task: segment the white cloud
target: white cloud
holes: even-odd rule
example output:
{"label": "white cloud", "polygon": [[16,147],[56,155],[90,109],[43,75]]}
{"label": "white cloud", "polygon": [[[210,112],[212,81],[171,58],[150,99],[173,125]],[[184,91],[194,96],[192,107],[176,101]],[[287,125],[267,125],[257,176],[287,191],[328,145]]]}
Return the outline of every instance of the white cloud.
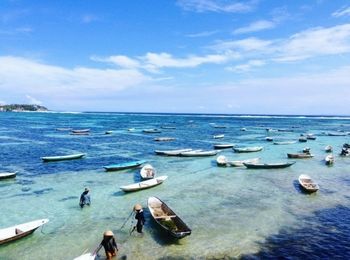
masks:
{"label": "white cloud", "polygon": [[249,26],[239,28],[233,31],[233,34],[242,34],[247,33],[260,31],[274,28],[276,25],[274,22],[265,20],[260,20],[247,25]]}
{"label": "white cloud", "polygon": [[231,67],[226,68],[227,70],[235,72],[246,72],[251,70],[255,67],[265,66],[266,62],[262,60],[251,60],[247,62],[248,63],[238,65]]}
{"label": "white cloud", "polygon": [[95,61],[101,62],[105,62],[114,64],[119,66],[123,68],[137,68],[141,66],[139,61],[130,58],[126,56],[120,55],[116,55],[114,56],[110,56],[106,58],[96,57],[98,56],[92,56],[91,59]]}
{"label": "white cloud", "polygon": [[184,10],[188,11],[205,12],[217,12],[238,13],[247,12],[252,11],[255,7],[257,1],[237,1],[217,0],[178,0],[177,2],[179,6],[181,6]]}
{"label": "white cloud", "polygon": [[26,95],[26,97],[28,100],[30,104],[41,105],[42,103],[43,102],[29,95]]}
{"label": "white cloud", "polygon": [[48,65],[41,62],[17,57],[7,56],[0,56],[0,91],[5,99],[12,102],[10,99],[18,99],[22,96],[26,96],[29,100],[34,102],[38,99],[42,100],[45,104],[59,100],[66,102],[70,100],[80,100],[79,102],[89,99],[94,99],[98,100],[104,97],[112,97],[125,90],[140,84],[145,84],[151,79],[136,70],[128,69],[101,69],[82,67],[77,67],[72,69],[68,69],[57,66]]}
{"label": "white cloud", "polygon": [[275,47],[279,54],[276,60],[281,61],[289,61],[300,60],[317,56],[341,54],[350,52],[350,24],[345,24],[327,28],[313,28],[293,35],[288,39],[279,45],[277,44]]}
{"label": "white cloud", "polygon": [[215,34],[219,31],[205,31],[203,32],[196,33],[185,35],[188,37],[194,38],[203,37],[207,37]]}
{"label": "white cloud", "polygon": [[263,51],[270,47],[272,43],[272,41],[267,40],[263,40],[254,37],[243,39],[242,40],[226,41],[220,41],[213,45],[208,48],[215,50],[219,52],[223,52],[232,51],[232,52]]}
{"label": "white cloud", "polygon": [[343,7],[339,9],[333,13],[332,12],[332,16],[337,17],[346,16],[350,16],[350,7]]}

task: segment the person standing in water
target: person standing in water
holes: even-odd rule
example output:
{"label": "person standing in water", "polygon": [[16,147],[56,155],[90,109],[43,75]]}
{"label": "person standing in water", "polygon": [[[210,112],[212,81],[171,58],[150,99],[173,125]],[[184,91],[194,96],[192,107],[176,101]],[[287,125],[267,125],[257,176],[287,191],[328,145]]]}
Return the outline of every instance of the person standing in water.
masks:
{"label": "person standing in water", "polygon": [[87,189],[86,187],[83,193],[82,193],[80,197],[80,201],[79,204],[82,209],[85,205],[89,205],[90,207],[91,201],[89,191],[88,187]]}
{"label": "person standing in water", "polygon": [[95,252],[96,255],[101,248],[103,246],[105,250],[106,258],[107,260],[111,260],[113,257],[117,256],[118,248],[114,235],[112,231],[108,230],[109,231],[105,231],[103,235],[103,239]]}
{"label": "person standing in water", "polygon": [[134,211],[136,212],[135,217],[135,218],[137,221],[137,223],[135,227],[134,226],[134,230],[136,226],[137,233],[143,234],[142,230],[145,223],[145,219],[142,207],[140,204],[136,204],[134,207]]}

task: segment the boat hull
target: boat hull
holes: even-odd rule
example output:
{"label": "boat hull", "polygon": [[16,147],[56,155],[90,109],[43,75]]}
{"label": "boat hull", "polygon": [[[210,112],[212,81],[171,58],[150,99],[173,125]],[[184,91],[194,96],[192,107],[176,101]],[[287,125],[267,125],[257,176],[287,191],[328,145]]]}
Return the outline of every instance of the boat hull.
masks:
{"label": "boat hull", "polygon": [[268,164],[262,164],[246,163],[242,163],[249,169],[278,169],[285,168],[289,167],[295,163],[295,162],[291,163],[286,163]]}
{"label": "boat hull", "polygon": [[115,171],[129,169],[138,167],[142,165],[146,161],[139,161],[135,162],[122,164],[119,164],[103,166],[103,168],[107,171]]}
{"label": "boat hull", "polygon": [[61,161],[66,160],[70,160],[79,159],[86,155],[84,154],[74,154],[76,155],[59,156],[42,157],[41,159],[45,162]]}

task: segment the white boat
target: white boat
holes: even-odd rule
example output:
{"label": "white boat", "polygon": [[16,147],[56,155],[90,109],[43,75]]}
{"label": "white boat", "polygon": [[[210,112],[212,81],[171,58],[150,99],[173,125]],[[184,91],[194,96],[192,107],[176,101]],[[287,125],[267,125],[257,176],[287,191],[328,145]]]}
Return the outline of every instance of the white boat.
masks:
{"label": "white boat", "polygon": [[132,184],[120,187],[123,191],[128,192],[136,191],[149,188],[162,184],[168,177],[169,176],[160,176],[158,177],[137,183]]}
{"label": "white boat", "polygon": [[76,130],[71,130],[71,132],[77,134],[82,133],[86,133],[90,132],[90,129],[74,129]]}
{"label": "white boat", "polygon": [[275,145],[285,145],[292,144],[296,143],[296,141],[276,141],[272,143]]}
{"label": "white boat", "polygon": [[235,148],[235,146],[233,149],[234,151],[239,153],[248,152],[257,152],[262,150],[264,148],[262,147],[251,147],[237,148],[239,147]]}
{"label": "white boat", "polygon": [[0,174],[0,180],[2,179],[15,178],[17,173],[18,172],[3,172],[1,173]]}
{"label": "white boat", "polygon": [[143,166],[140,171],[140,175],[142,179],[151,179],[155,177],[156,171],[152,165],[148,164],[147,164]]}
{"label": "white boat", "polygon": [[186,148],[185,149],[181,149],[169,150],[155,150],[155,153],[158,155],[175,156],[179,156],[182,152],[192,151],[194,149]]}
{"label": "white boat", "polygon": [[234,146],[234,144],[214,144],[214,149],[222,149],[233,148]]}
{"label": "white boat", "polygon": [[238,167],[243,167],[244,165],[244,163],[258,163],[260,159],[261,158],[254,158],[250,159],[242,160],[231,161],[227,161],[227,166]]}
{"label": "white boat", "polygon": [[313,181],[308,175],[304,174],[301,174],[298,179],[299,183],[303,189],[307,191],[308,192],[314,192],[318,190],[319,188],[318,184]]}
{"label": "white boat", "polygon": [[219,139],[224,138],[224,134],[220,134],[218,135],[214,135],[213,138],[215,139]]}
{"label": "white boat", "polygon": [[272,142],[273,140],[273,138],[271,137],[265,137],[265,140],[269,142]]}
{"label": "white boat", "polygon": [[157,137],[159,138],[154,138],[154,141],[172,141],[176,139],[172,137]]}
{"label": "white boat", "polygon": [[2,229],[0,229],[0,245],[8,242],[16,240],[31,234],[38,228],[43,225],[49,222],[49,220],[47,219],[39,219],[41,220],[37,220],[21,224],[6,228]]}
{"label": "white boat", "polygon": [[221,155],[217,157],[216,161],[218,166],[227,166],[227,158],[225,156]]}
{"label": "white boat", "polygon": [[334,156],[331,154],[330,154],[326,156],[325,159],[325,164],[328,165],[332,165],[334,162]]}
{"label": "white boat", "polygon": [[187,157],[199,157],[212,156],[217,154],[221,150],[211,150],[207,151],[201,150],[195,150],[191,151],[185,152],[180,153],[180,156]]}
{"label": "white boat", "polygon": [[107,131],[105,131],[105,134],[112,134],[114,132],[110,130]]}
{"label": "white boat", "polygon": [[77,153],[79,154],[75,154],[60,156],[51,156],[41,157],[41,158],[44,162],[55,161],[68,160],[79,159],[86,155],[83,153]]}

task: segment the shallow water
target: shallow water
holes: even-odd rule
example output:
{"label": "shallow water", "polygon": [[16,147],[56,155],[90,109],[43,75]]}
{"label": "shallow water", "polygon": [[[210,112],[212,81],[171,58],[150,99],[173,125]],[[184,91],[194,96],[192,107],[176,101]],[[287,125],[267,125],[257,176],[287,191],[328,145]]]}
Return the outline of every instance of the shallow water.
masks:
{"label": "shallow water", "polygon": [[[350,159],[337,156],[333,167],[325,167],[323,160],[326,154],[323,149],[328,143],[335,148],[335,155],[340,152],[342,144],[350,141],[349,136],[333,137],[322,134],[329,131],[350,131],[350,122],[348,118],[305,117],[252,117],[230,116],[91,113],[72,114],[48,113],[0,113],[0,171],[19,171],[16,180],[0,181],[1,213],[0,224],[1,228],[41,218],[49,218],[50,222],[31,236],[0,247],[0,259],[72,259],[87,250],[92,251],[100,241],[105,230],[112,229],[116,234],[120,247],[119,256],[131,259],[198,259],[296,257],[306,258],[310,252],[314,258],[323,258],[328,256],[345,257],[349,255],[350,231],[348,215],[350,204]],[[286,152],[296,153],[308,145],[315,158],[298,161],[292,167],[278,170],[248,170],[244,168],[220,168],[216,166],[215,157],[199,158],[185,158],[156,156],[153,150],[183,148],[212,149],[212,145],[219,142],[226,142],[244,146],[264,146],[262,153],[238,154],[229,149],[223,150],[222,154],[233,160],[260,157],[263,162],[287,162]],[[141,203],[145,206],[149,196],[157,196],[167,203],[192,229],[192,235],[178,241],[168,238],[151,219],[147,208],[145,212],[147,221],[142,238],[128,233],[133,222],[128,222],[121,231],[120,228],[129,215],[134,204]],[[116,172],[105,172],[101,166],[136,159],[146,159],[157,169],[159,175],[170,176],[163,184],[151,189],[125,194],[118,187],[139,181],[139,169]],[[299,187],[296,179],[301,173],[308,174],[318,182],[321,190],[314,194],[304,194]],[[317,140],[287,145],[274,145],[264,140],[267,135],[279,140],[297,140],[300,133],[315,133]],[[43,163],[39,157],[84,152],[88,155],[79,160]],[[91,188],[92,206],[81,210],[78,204],[79,197],[85,186]],[[71,127],[76,129],[91,128],[92,135],[87,136],[71,136],[68,132],[56,131],[60,127]],[[143,134],[141,129],[158,128],[163,125],[176,126],[176,129],[162,129],[162,134]],[[168,136],[177,138],[172,142],[155,142],[153,137]],[[215,140],[212,135],[225,134],[225,139]],[[227,126],[227,128],[213,128],[213,123]],[[320,239],[311,239],[310,229]],[[113,130],[112,135],[104,135],[105,130]],[[266,128],[282,130],[267,132]],[[135,132],[128,132],[128,128],[135,128]],[[248,131],[239,131],[244,126]],[[286,248],[285,244],[294,244]],[[342,214],[331,214],[338,211]]]}

